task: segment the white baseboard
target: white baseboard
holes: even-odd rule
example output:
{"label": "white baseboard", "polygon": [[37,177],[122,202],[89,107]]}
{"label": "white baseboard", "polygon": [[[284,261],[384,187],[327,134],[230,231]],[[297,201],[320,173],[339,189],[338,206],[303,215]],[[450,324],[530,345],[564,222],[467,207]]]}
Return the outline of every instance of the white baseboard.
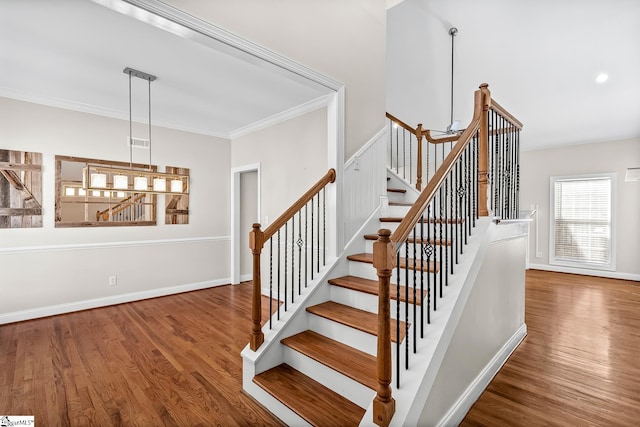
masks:
{"label": "white baseboard", "polygon": [[456,402],[439,422],[437,426],[456,426],[460,424],[469,410],[487,387],[493,378],[499,371],[509,357],[526,336],[527,332],[526,324],[523,324],[512,336],[474,380]]}
{"label": "white baseboard", "polygon": [[640,281],[640,274],[636,274],[601,270],[592,270],[545,264],[529,264],[527,268],[531,269],[557,272],[591,276],[618,279],[636,281]]}
{"label": "white baseboard", "polygon": [[222,285],[230,284],[230,278],[223,278],[214,280],[181,285],[148,290],[80,301],[54,305],[13,312],[0,314],[0,325],[10,323],[73,312],[129,302],[186,292],[204,289]]}

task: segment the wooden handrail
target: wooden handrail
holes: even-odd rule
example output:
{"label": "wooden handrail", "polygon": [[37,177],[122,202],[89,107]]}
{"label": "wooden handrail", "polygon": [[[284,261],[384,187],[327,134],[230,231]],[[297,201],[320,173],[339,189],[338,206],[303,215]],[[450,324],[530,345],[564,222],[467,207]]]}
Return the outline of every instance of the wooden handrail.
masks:
{"label": "wooden handrail", "polygon": [[264,341],[264,335],[262,331],[261,270],[260,272],[261,254],[264,244],[268,240],[292,218],[299,211],[321,191],[327,184],[335,182],[336,176],[336,171],[332,168],[316,183],[295,202],[281,215],[263,231],[259,223],[254,223],[249,234],[249,246],[252,252],[253,266],[253,271],[252,278],[253,282],[252,293],[252,322],[249,345],[252,351],[256,351],[261,346]]}
{"label": "wooden handrail", "polygon": [[391,236],[391,241],[397,246],[406,240],[414,226],[417,224],[424,211],[433,198],[453,166],[455,162],[460,156],[468,143],[479,128],[484,104],[486,104],[486,94],[481,88],[474,93],[474,115],[470,124],[460,136],[459,143],[454,146],[432,178],[430,179],[425,188],[414,203],[405,217]]}
{"label": "wooden handrail", "polygon": [[264,242],[270,238],[287,222],[318,193],[328,184],[335,182],[336,175],[336,171],[332,168],[315,184],[289,208],[264,230]]}
{"label": "wooden handrail", "polygon": [[[413,128],[409,125],[394,116],[387,112],[386,115],[387,118],[396,123],[401,127],[415,134],[417,130]],[[421,124],[418,125],[421,126]]]}
{"label": "wooden handrail", "polygon": [[495,111],[504,117],[514,126],[519,130],[523,129],[523,124],[516,118],[499,104],[495,100],[491,99],[490,102],[490,108]]}
{"label": "wooden handrail", "polygon": [[431,134],[431,130],[426,130],[425,129],[424,134],[426,138],[430,143],[437,144],[441,143],[457,141],[460,138],[461,134],[457,134],[440,137],[436,137],[434,138]]}

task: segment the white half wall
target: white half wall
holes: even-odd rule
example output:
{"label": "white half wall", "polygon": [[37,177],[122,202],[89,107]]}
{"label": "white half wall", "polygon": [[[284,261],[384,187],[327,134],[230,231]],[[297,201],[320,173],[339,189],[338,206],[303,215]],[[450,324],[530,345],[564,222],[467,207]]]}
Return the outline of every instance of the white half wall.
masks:
{"label": "white half wall", "polygon": [[[524,322],[525,286],[525,265],[526,235],[520,233],[514,237],[499,237],[490,244],[482,266],[434,382],[417,425],[433,426],[438,425],[458,425],[466,413],[524,336],[526,329]],[[499,233],[504,226],[499,225],[493,229]]]}

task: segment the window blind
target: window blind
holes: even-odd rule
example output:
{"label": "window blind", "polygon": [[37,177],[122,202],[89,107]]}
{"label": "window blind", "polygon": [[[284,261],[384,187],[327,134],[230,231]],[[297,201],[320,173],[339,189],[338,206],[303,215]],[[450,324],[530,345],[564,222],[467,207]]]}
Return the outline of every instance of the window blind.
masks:
{"label": "window blind", "polygon": [[611,264],[611,237],[612,185],[610,177],[595,177],[579,179],[556,179],[553,184],[554,194],[554,229],[555,245],[553,254],[556,260],[600,265],[607,266]]}

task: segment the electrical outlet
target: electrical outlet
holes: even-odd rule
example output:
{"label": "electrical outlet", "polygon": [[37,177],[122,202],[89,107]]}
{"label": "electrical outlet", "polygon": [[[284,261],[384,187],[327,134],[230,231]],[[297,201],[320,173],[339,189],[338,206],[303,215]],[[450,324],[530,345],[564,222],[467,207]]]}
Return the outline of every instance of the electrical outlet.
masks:
{"label": "electrical outlet", "polygon": [[108,281],[109,286],[113,286],[117,285],[117,276],[109,276]]}

